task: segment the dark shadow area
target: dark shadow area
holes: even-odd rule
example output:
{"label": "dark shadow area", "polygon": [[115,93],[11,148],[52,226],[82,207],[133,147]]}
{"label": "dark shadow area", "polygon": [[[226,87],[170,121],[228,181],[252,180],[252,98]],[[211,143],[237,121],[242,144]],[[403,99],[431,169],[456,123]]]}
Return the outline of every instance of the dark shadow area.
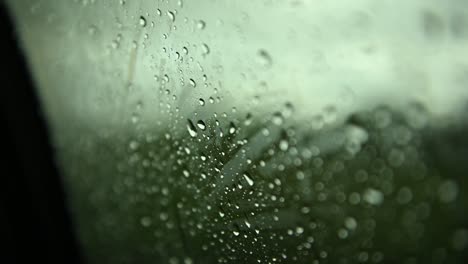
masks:
{"label": "dark shadow area", "polygon": [[1,3],[0,8],[0,33],[2,37],[1,83],[2,89],[0,116],[2,132],[2,156],[1,161],[0,222],[1,238],[4,246],[0,252],[0,263],[30,263],[31,258],[40,263],[81,263],[81,260],[69,214],[66,208],[66,201],[60,177],[53,160],[54,154],[50,142],[44,117],[42,116],[34,85],[29,73],[27,65],[16,38],[14,26],[11,21],[7,10]]}

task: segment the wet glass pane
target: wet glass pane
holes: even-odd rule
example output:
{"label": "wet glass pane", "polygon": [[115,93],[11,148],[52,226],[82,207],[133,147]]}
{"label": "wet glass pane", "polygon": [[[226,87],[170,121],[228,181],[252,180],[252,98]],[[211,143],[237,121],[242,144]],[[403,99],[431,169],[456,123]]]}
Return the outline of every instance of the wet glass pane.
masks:
{"label": "wet glass pane", "polygon": [[238,1],[230,0],[66,0],[9,0],[9,4],[52,131],[58,162],[63,173],[78,234],[89,263],[462,263],[468,253],[468,100],[468,2],[460,0],[434,1],[358,0],[354,1],[270,0]]}

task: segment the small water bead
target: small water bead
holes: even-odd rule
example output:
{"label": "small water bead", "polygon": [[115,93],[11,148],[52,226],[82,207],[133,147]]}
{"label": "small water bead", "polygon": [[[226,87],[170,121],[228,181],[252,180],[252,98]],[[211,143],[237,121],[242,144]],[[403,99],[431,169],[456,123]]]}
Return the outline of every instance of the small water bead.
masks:
{"label": "small water bead", "polygon": [[204,43],[201,45],[201,47],[202,55],[205,56],[209,54],[210,53],[210,49],[208,45]]}
{"label": "small water bead", "polygon": [[250,228],[251,226],[251,225],[246,219],[244,222],[247,228]]}
{"label": "small water bead", "polygon": [[189,79],[189,82],[191,86],[195,88],[196,87],[196,83],[193,79]]}
{"label": "small water bead", "polygon": [[429,115],[425,106],[420,102],[412,102],[408,107],[406,114],[407,114],[407,119],[410,126],[416,129],[420,129],[427,125],[429,117]]}
{"label": "small water bead", "polygon": [[253,186],[254,184],[254,182],[248,175],[244,173],[243,176],[244,178],[250,186]]}
{"label": "small water bead", "polygon": [[369,257],[368,253],[364,251],[362,253],[361,251],[358,255],[358,261],[361,262],[367,262],[367,261]]}
{"label": "small water bead", "polygon": [[290,102],[286,102],[288,103],[285,103],[285,107],[283,111],[283,113],[284,117],[289,117],[293,114],[294,110],[294,109],[293,105]]}
{"label": "small water bead", "polygon": [[356,205],[360,203],[361,199],[361,198],[360,194],[356,192],[353,192],[349,195],[348,199],[349,203],[353,205]]}
{"label": "small water bead", "polygon": [[204,106],[205,104],[205,103],[204,99],[200,98],[199,101],[200,106]]}
{"label": "small water bead", "polygon": [[144,218],[143,216],[140,220],[141,225],[144,227],[148,227],[150,226],[152,222],[150,217],[146,216]]}
{"label": "small water bead", "polygon": [[378,190],[371,188],[370,188],[366,190],[363,195],[363,199],[370,204],[375,205],[380,205],[384,200],[384,196],[382,192]]}
{"label": "small water bead", "polygon": [[410,202],[412,200],[413,196],[411,189],[407,187],[402,187],[399,191],[397,195],[397,202],[401,204],[406,204]]}
{"label": "small water bead", "polygon": [[325,123],[331,124],[332,123],[336,122],[337,118],[337,114],[338,114],[337,108],[333,105],[329,105],[325,107],[324,112],[324,119]]}
{"label": "small water bead", "polygon": [[197,123],[198,128],[200,128],[203,132],[206,128],[206,124],[201,120],[200,119]]}
{"label": "small water bead", "polygon": [[167,11],[167,14],[170,20],[173,22],[175,21],[175,16],[174,12],[170,11]]}
{"label": "small water bead", "polygon": [[196,127],[195,126],[191,120],[189,119],[188,118],[187,129],[188,131],[190,136],[192,137],[196,137],[197,135]]}
{"label": "small water bead", "polygon": [[299,226],[297,227],[296,228],[295,232],[296,230],[296,234],[300,235],[301,234],[304,232],[304,228]]}
{"label": "small water bead", "polygon": [[234,124],[234,123],[231,122],[230,125],[229,132],[230,134],[234,134],[236,132],[236,128]]}
{"label": "small water bead", "polygon": [[346,239],[348,236],[348,230],[344,229],[345,228],[340,228],[337,233],[339,238],[342,239]]}
{"label": "small water bead", "polygon": [[252,121],[252,115],[251,113],[247,113],[246,118],[244,121],[244,124],[247,126],[251,125]]}
{"label": "small water bead", "polygon": [[402,165],[405,160],[405,154],[404,152],[400,150],[395,148],[390,151],[388,155],[388,162],[391,166],[396,167],[398,167]]}
{"label": "small water bead", "polygon": [[190,149],[186,147],[185,146],[184,151],[189,155],[191,153]]}
{"label": "small water bead", "polygon": [[283,124],[284,120],[282,114],[279,112],[275,112],[272,117],[272,120],[273,124],[277,125],[279,126]]}
{"label": "small water bead", "polygon": [[355,181],[358,182],[363,182],[367,181],[368,177],[368,173],[364,170],[360,169],[362,170],[358,170],[355,174]]}
{"label": "small water bead", "polygon": [[187,55],[188,53],[188,48],[187,47],[183,47],[182,49],[184,54]]}
{"label": "small water bead", "polygon": [[441,202],[448,203],[455,201],[458,195],[459,189],[458,184],[452,180],[447,180],[443,182],[439,185],[438,192],[439,199]]}
{"label": "small water bead", "polygon": [[116,49],[119,48],[120,44],[117,40],[113,40],[111,44],[112,48]]}
{"label": "small water bead", "polygon": [[134,124],[138,123],[139,119],[138,115],[134,114],[133,114],[131,118],[131,122]]}
{"label": "small water bead", "polygon": [[197,23],[197,27],[199,30],[203,30],[206,26],[206,25],[205,21],[201,20],[200,19]]}
{"label": "small water bead", "polygon": [[285,151],[287,151],[289,146],[288,141],[283,139],[283,141],[282,139],[279,143],[279,146],[280,150]]}
{"label": "small water bead", "polygon": [[140,16],[139,22],[140,26],[145,27],[146,27],[147,23],[146,18],[142,16]]}
{"label": "small water bead", "polygon": [[272,59],[270,55],[266,50],[262,49],[259,49],[257,53],[257,60],[258,62],[261,66],[266,68],[271,66],[272,64]]}

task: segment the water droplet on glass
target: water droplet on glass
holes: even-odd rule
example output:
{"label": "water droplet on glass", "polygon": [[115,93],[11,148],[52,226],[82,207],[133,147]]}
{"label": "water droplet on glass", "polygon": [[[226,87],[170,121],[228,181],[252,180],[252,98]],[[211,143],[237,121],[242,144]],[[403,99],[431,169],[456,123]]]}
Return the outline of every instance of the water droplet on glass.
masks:
{"label": "water droplet on glass", "polygon": [[111,44],[112,48],[116,49],[119,48],[120,44],[117,40],[113,40]]}
{"label": "water droplet on glass", "polygon": [[266,50],[262,49],[260,49],[257,53],[257,59],[259,64],[263,67],[270,67],[272,64],[272,59],[270,55]]}
{"label": "water droplet on glass", "polygon": [[250,186],[253,186],[254,185],[254,181],[246,174],[243,174],[244,179],[245,179]]}
{"label": "water droplet on glass", "polygon": [[201,45],[201,47],[202,55],[205,56],[209,54],[210,53],[210,49],[208,45],[204,43]]}
{"label": "water droplet on glass", "polygon": [[197,23],[197,27],[198,29],[203,30],[206,26],[206,25],[205,21],[201,20],[200,19]]}
{"label": "water droplet on glass", "polygon": [[289,102],[287,102],[286,104],[285,102],[285,107],[283,112],[283,116],[286,117],[286,118],[291,116],[294,110],[294,109],[293,105]]}
{"label": "water droplet on glass", "polygon": [[205,103],[204,99],[200,98],[199,100],[199,104],[202,106],[206,105],[205,104]]}
{"label": "water droplet on glass", "polygon": [[192,79],[190,79],[189,82],[192,87],[196,87],[196,82]]}
{"label": "water droplet on glass", "polygon": [[299,226],[297,227],[296,228],[296,234],[300,235],[301,234],[304,232],[304,228]]}
{"label": "water droplet on glass", "polygon": [[197,135],[196,127],[194,125],[190,119],[188,119],[187,128],[188,131],[190,136],[192,137],[196,137]]}
{"label": "water droplet on glass", "polygon": [[442,202],[447,203],[452,202],[457,198],[459,190],[457,183],[451,180],[446,180],[439,186],[438,191],[439,200]]}
{"label": "water droplet on glass", "polygon": [[344,224],[346,228],[350,229],[348,230],[352,230],[356,229],[357,225],[357,224],[356,220],[352,217],[347,217],[345,220]]}
{"label": "water droplet on glass", "polygon": [[287,140],[282,139],[279,143],[279,146],[280,150],[285,151],[288,149],[289,145]]}
{"label": "water droplet on glass", "polygon": [[147,24],[146,18],[142,16],[140,16],[139,22],[140,26],[145,27]]}
{"label": "water droplet on glass", "polygon": [[186,147],[185,146],[184,151],[189,155],[191,153],[190,149]]}
{"label": "water droplet on glass", "polygon": [[389,154],[388,157],[388,161],[390,165],[394,167],[398,167],[402,165],[405,159],[405,153],[400,150],[396,149],[392,149]]}
{"label": "water droplet on glass", "polygon": [[250,229],[251,225],[246,219],[244,222],[248,229],[249,227]]}
{"label": "water droplet on glass", "polygon": [[201,120],[200,119],[197,123],[198,128],[200,128],[203,132],[206,128],[206,127],[205,123]]}
{"label": "water droplet on glass", "polygon": [[407,187],[402,187],[399,191],[397,195],[397,202],[401,204],[406,204],[410,202],[412,200],[413,196],[411,189]]}
{"label": "water droplet on glass", "polygon": [[143,216],[140,220],[141,225],[144,227],[148,227],[150,226],[152,222],[150,217],[146,216],[144,218]]}
{"label": "water droplet on glass", "polygon": [[326,123],[330,124],[335,122],[337,118],[337,108],[333,105],[329,105],[324,108],[324,116],[323,116],[325,123]]}
{"label": "water droplet on glass", "polygon": [[370,188],[366,190],[363,195],[363,199],[370,204],[375,205],[380,205],[383,201],[384,200],[384,196],[382,192],[378,190],[371,188]]}
{"label": "water droplet on glass", "polygon": [[272,117],[272,121],[274,124],[279,126],[282,125],[284,120],[282,114],[279,112],[275,112]]}
{"label": "water droplet on glass", "polygon": [[230,134],[234,134],[236,132],[236,128],[234,124],[234,123],[231,122],[230,124],[229,131]]}
{"label": "water droplet on glass", "polygon": [[344,229],[345,228],[340,228],[337,233],[339,238],[342,239],[346,239],[348,236],[348,230]]}
{"label": "water droplet on glass", "polygon": [[167,14],[170,20],[173,22],[175,21],[175,14],[171,11],[167,11]]}
{"label": "water droplet on glass", "polygon": [[168,219],[168,214],[164,212],[161,212],[159,216],[160,220],[165,221]]}
{"label": "water droplet on glass", "polygon": [[250,113],[249,112],[246,116],[246,118],[244,122],[245,125],[248,126],[252,123],[252,114]]}
{"label": "water droplet on glass", "polygon": [[163,77],[163,81],[166,83],[168,83],[170,80],[168,75],[166,73]]}

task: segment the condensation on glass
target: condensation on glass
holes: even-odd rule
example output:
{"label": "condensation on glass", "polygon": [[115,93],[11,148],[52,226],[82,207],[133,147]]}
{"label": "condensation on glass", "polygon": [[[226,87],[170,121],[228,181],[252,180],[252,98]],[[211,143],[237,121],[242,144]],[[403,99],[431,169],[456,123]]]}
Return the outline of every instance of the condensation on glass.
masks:
{"label": "condensation on glass", "polygon": [[468,251],[468,139],[467,107],[468,80],[468,3],[462,0],[354,1],[258,0],[253,1],[205,0],[67,0],[9,0],[10,6],[48,118],[81,243],[89,263],[463,263]]}

